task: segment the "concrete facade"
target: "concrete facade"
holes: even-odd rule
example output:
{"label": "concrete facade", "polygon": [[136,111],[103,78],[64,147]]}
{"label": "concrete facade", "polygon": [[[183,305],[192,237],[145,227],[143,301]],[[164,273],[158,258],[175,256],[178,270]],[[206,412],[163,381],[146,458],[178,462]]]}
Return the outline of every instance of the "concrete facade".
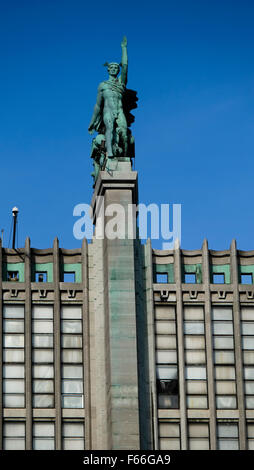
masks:
{"label": "concrete facade", "polygon": [[[0,326],[0,377],[2,393],[0,397],[0,445],[2,449],[212,449],[252,449],[254,444],[254,252],[238,251],[234,240],[229,250],[221,251],[209,250],[206,240],[200,250],[188,251],[176,246],[174,250],[154,250],[149,239],[144,245],[134,235],[135,227],[131,227],[133,238],[116,239],[94,238],[90,244],[83,240],[81,249],[69,250],[61,248],[56,238],[51,249],[30,248],[30,239],[26,240],[25,247],[15,250],[0,247],[0,308],[2,315]],[[97,181],[92,202],[95,228],[98,224],[98,196],[104,196],[104,214],[110,204],[121,204],[126,214],[129,204],[138,204],[138,188],[137,175],[126,161],[121,163],[117,171],[101,172]]]}

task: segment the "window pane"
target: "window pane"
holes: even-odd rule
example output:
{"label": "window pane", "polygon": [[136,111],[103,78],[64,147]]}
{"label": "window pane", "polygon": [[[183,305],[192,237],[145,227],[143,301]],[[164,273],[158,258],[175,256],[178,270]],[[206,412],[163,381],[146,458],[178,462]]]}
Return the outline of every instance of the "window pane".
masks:
{"label": "window pane", "polygon": [[24,336],[23,334],[21,335],[16,334],[16,335],[5,334],[3,337],[3,346],[7,348],[23,348],[24,346]]}
{"label": "window pane", "polygon": [[63,380],[62,383],[62,392],[65,394],[73,394],[77,393],[82,394],[83,392],[83,381],[81,380]]}
{"label": "window pane", "polygon": [[186,389],[188,394],[207,394],[207,385],[206,381],[197,381],[199,380],[192,381],[188,380],[186,383]]}
{"label": "window pane", "polygon": [[3,331],[6,332],[19,333],[23,333],[24,331],[24,320],[4,320],[3,323]]}
{"label": "window pane", "polygon": [[62,369],[62,377],[65,378],[82,378],[83,376],[83,370],[82,366],[63,366]]}
{"label": "window pane", "polygon": [[200,409],[206,409],[207,407],[207,397],[205,396],[189,396],[188,394],[187,399],[187,408]]}
{"label": "window pane", "polygon": [[239,448],[238,440],[232,440],[226,439],[224,440],[219,440],[218,442],[218,446],[219,450],[238,450]]}
{"label": "window pane", "polygon": [[54,439],[42,439],[36,438],[34,439],[33,440],[33,449],[36,450],[54,450]]}
{"label": "window pane", "polygon": [[236,397],[234,396],[217,396],[216,399],[216,405],[218,409],[235,409],[236,407]]}
{"label": "window pane", "polygon": [[66,437],[83,437],[84,435],[84,427],[83,423],[63,423],[63,436]]}
{"label": "window pane", "polygon": [[156,321],[155,326],[155,330],[157,334],[175,334],[176,330],[175,322],[169,321]]}
{"label": "window pane", "polygon": [[254,323],[252,322],[242,322],[242,334],[245,335],[254,335]]}
{"label": "window pane", "polygon": [[216,391],[217,394],[222,395],[232,395],[236,394],[236,383],[233,381],[225,381],[219,382],[221,381],[216,381],[215,385]]}
{"label": "window pane", "polygon": [[62,335],[62,339],[61,337],[62,343],[62,347],[65,348],[82,348],[82,336],[80,336],[74,335],[76,336],[68,335]]}
{"label": "window pane", "polygon": [[180,450],[180,441],[179,439],[161,438],[160,441],[160,449],[163,450]]}
{"label": "window pane", "polygon": [[246,399],[246,408],[249,409],[254,409],[254,396],[247,396]]}
{"label": "window pane", "polygon": [[53,437],[54,435],[54,423],[38,422],[39,423],[34,423],[33,430],[34,437]]}
{"label": "window pane", "polygon": [[203,336],[199,337],[191,336],[185,336],[184,343],[185,341],[185,348],[188,349],[205,349],[205,340]]}
{"label": "window pane", "polygon": [[9,437],[25,437],[25,423],[17,422],[15,423],[11,422],[7,422],[9,423],[4,423],[3,434],[4,436]]}
{"label": "window pane", "polygon": [[174,320],[175,318],[175,307],[173,306],[156,306],[155,309],[155,315],[156,319],[169,319]]}
{"label": "window pane", "polygon": [[242,307],[241,310],[241,316],[242,320],[254,320],[254,309],[250,307]]}
{"label": "window pane", "polygon": [[53,346],[53,336],[51,335],[35,335],[35,333],[32,337],[33,346],[39,348],[44,348],[42,347],[48,348],[52,348]]}
{"label": "window pane", "polygon": [[49,320],[50,321],[44,320],[34,320],[33,323],[33,332],[36,333],[53,333],[53,321]]}
{"label": "window pane", "polygon": [[68,438],[64,438],[63,441],[63,449],[66,450],[84,450],[84,439],[79,439],[75,438],[75,439]]}
{"label": "window pane", "polygon": [[254,350],[254,337],[242,337],[242,345],[243,349],[248,350]]}
{"label": "window pane", "polygon": [[235,379],[235,369],[234,367],[226,366],[219,366],[215,367],[215,376],[216,380],[230,380]]}
{"label": "window pane", "polygon": [[3,308],[3,317],[6,318],[24,318],[24,306],[20,305],[4,305]]}
{"label": "window pane", "polygon": [[54,374],[53,366],[45,365],[37,365],[33,366],[33,377],[36,378],[53,378]]}
{"label": "window pane", "polygon": [[190,437],[189,442],[189,449],[192,450],[209,450],[209,439],[191,439]]}
{"label": "window pane", "polygon": [[172,335],[171,336],[161,335],[157,335],[155,339],[157,349],[176,349],[176,337]]}
{"label": "window pane", "polygon": [[159,426],[159,433],[160,437],[179,437],[180,435],[180,431],[179,424],[172,423],[174,424],[168,423],[160,423]]}
{"label": "window pane", "polygon": [[33,380],[33,392],[36,393],[53,393],[54,391],[54,384],[53,380]]}
{"label": "window pane", "polygon": [[156,362],[159,363],[175,363],[177,362],[177,358],[176,351],[173,351],[161,350],[156,352]]}
{"label": "window pane", "polygon": [[203,320],[204,316],[204,312],[203,307],[198,307],[187,306],[189,307],[184,307],[184,316],[185,320]]}
{"label": "window pane", "polygon": [[53,319],[53,306],[45,305],[34,305],[32,310],[32,314],[33,318],[43,319],[47,318],[49,319]]}
{"label": "window pane", "polygon": [[234,364],[235,360],[234,356],[234,352],[228,351],[215,351],[214,356],[214,360],[215,364]]}
{"label": "window pane", "polygon": [[184,322],[184,333],[187,334],[194,334],[192,335],[204,334],[204,323],[202,322]]}
{"label": "window pane", "polygon": [[206,379],[206,368],[204,367],[186,367],[186,379]]}
{"label": "window pane", "polygon": [[232,320],[232,311],[231,307],[213,307],[212,310],[212,316],[213,320]]}
{"label": "window pane", "polygon": [[217,349],[234,349],[234,342],[232,337],[214,337],[214,348]]}
{"label": "window pane", "polygon": [[179,408],[178,396],[174,395],[169,395],[159,394],[158,397],[158,408],[165,409],[175,409]]}
{"label": "window pane", "polygon": [[81,319],[82,317],[82,308],[79,306],[62,306],[61,311],[61,318],[65,319]]}
{"label": "window pane", "polygon": [[4,450],[25,450],[25,439],[23,438],[4,438]]}
{"label": "window pane", "polygon": [[48,350],[44,349],[40,350],[39,349],[33,351],[33,362],[40,363],[52,363],[53,361],[53,350]]}
{"label": "window pane", "polygon": [[232,335],[233,333],[233,327],[232,322],[225,322],[219,321],[221,322],[213,322],[213,333],[216,335]]}
{"label": "window pane", "polygon": [[252,367],[244,367],[244,378],[247,379],[254,380],[254,368]]}
{"label": "window pane", "polygon": [[18,362],[23,363],[24,361],[24,349],[4,349],[3,352],[3,362]]}
{"label": "window pane", "polygon": [[177,377],[177,367],[173,366],[157,366],[156,368],[157,374],[157,378],[160,379],[176,379]]}
{"label": "window pane", "polygon": [[238,425],[229,423],[230,424],[224,424],[220,423],[222,424],[218,424],[218,437],[225,438],[238,438]]}
{"label": "window pane", "polygon": [[33,397],[33,406],[36,408],[53,408],[54,406],[54,396],[52,395],[43,395],[35,394]]}
{"label": "window pane", "polygon": [[6,393],[16,393],[16,394],[20,393],[24,393],[25,390],[24,381],[23,379],[18,380],[14,379],[5,379],[3,382],[3,392]]}
{"label": "window pane", "polygon": [[83,395],[79,396],[76,395],[72,396],[68,395],[62,397],[63,408],[83,408]]}
{"label": "window pane", "polygon": [[62,352],[62,361],[65,363],[82,363],[82,351],[80,350],[66,350]]}
{"label": "window pane", "polygon": [[21,394],[19,395],[9,394],[5,394],[4,393],[3,398],[4,407],[9,408],[24,408],[25,402],[24,397],[25,396]]}
{"label": "window pane", "polygon": [[208,424],[202,423],[190,423],[188,427],[188,431],[189,437],[196,438],[205,437],[209,437],[209,428]]}
{"label": "window pane", "polygon": [[61,331],[64,333],[82,333],[82,322],[79,320],[62,320],[61,323]]}
{"label": "window pane", "polygon": [[206,363],[206,358],[205,351],[189,351],[185,352],[185,359],[187,364],[202,364]]}
{"label": "window pane", "polygon": [[18,365],[4,365],[3,368],[3,377],[8,378],[24,378],[24,366]]}

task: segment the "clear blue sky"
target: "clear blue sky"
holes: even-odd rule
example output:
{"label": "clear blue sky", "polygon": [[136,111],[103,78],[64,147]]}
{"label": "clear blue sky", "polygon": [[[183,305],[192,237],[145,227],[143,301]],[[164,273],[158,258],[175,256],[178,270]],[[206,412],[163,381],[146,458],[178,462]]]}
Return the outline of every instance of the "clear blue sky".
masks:
{"label": "clear blue sky", "polygon": [[[5,247],[8,243],[11,223],[11,209],[16,204],[19,208],[19,245],[23,246],[26,236],[30,236],[32,247],[44,248],[52,246],[54,237],[58,235],[61,247],[74,248],[81,244],[73,238],[72,229],[74,221],[73,208],[78,203],[90,203],[92,195],[92,162],[90,158],[91,137],[87,130],[95,102],[98,83],[106,78],[106,70],[102,65],[105,61],[120,60],[122,35],[127,35],[129,59],[129,87],[138,91],[139,107],[134,111],[136,120],[132,128],[136,141],[136,168],[139,173],[139,198],[141,203],[182,203],[182,248],[199,249],[205,236],[211,249],[228,249],[232,238],[237,238],[238,249],[249,250],[254,249],[254,226],[253,207],[254,185],[254,2],[250,0],[210,0],[104,1],[88,2],[84,0],[1,0],[0,5],[0,148],[1,170],[0,201],[0,227],[5,229]],[[154,242],[154,248],[160,248],[160,243]]]}

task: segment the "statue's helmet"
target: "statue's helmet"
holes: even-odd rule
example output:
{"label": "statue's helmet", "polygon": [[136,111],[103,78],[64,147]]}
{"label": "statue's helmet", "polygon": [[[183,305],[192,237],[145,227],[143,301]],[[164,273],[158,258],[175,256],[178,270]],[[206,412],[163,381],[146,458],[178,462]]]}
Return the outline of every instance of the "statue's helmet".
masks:
{"label": "statue's helmet", "polygon": [[103,65],[106,66],[109,71],[112,67],[117,67],[118,71],[120,70],[121,64],[122,63],[115,62],[111,62],[109,63],[107,62]]}

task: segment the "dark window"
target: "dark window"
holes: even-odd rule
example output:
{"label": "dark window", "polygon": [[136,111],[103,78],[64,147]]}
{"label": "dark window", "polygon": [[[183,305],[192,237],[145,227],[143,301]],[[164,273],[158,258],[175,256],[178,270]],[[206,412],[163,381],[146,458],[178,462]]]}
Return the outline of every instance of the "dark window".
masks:
{"label": "dark window", "polygon": [[64,272],[63,278],[63,282],[65,282],[74,283],[75,281],[75,272]]}
{"label": "dark window", "polygon": [[222,273],[218,274],[213,274],[213,283],[216,284],[224,284],[225,282],[225,275]]}
{"label": "dark window", "polygon": [[168,283],[168,274],[166,273],[156,273],[156,283]]}
{"label": "dark window", "polygon": [[47,282],[47,272],[36,272],[35,275],[35,282]]}
{"label": "dark window", "polygon": [[193,274],[189,273],[191,274],[185,274],[185,283],[195,284],[196,282],[196,274],[192,273]]}
{"label": "dark window", "polygon": [[19,272],[15,271],[8,271],[8,273],[7,277],[8,281],[19,281]]}
{"label": "dark window", "polygon": [[241,283],[244,284],[251,284],[253,283],[252,274],[241,274]]}

